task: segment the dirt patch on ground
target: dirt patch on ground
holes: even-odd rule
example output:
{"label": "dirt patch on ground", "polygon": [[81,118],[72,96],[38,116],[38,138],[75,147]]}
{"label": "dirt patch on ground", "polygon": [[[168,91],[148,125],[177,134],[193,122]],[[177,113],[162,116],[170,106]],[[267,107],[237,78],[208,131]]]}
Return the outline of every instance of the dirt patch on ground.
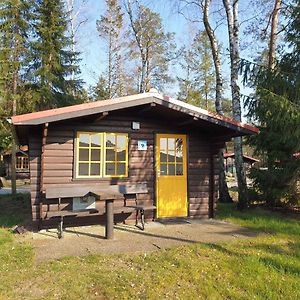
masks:
{"label": "dirt patch on ground", "polygon": [[153,222],[146,225],[145,231],[142,231],[134,226],[128,225],[115,225],[114,240],[106,240],[104,237],[104,227],[100,226],[70,227],[65,229],[65,235],[63,239],[57,239],[57,230],[53,229],[47,231],[43,230],[37,233],[27,233],[24,239],[31,241],[35,250],[35,262],[38,263],[47,260],[59,259],[65,256],[76,256],[103,253],[137,253],[153,251],[168,248],[177,245],[201,242],[206,243],[214,243],[231,240],[239,238],[247,238],[256,236],[257,234],[250,230],[230,223],[213,220],[196,220],[187,222],[175,223],[163,223]]}

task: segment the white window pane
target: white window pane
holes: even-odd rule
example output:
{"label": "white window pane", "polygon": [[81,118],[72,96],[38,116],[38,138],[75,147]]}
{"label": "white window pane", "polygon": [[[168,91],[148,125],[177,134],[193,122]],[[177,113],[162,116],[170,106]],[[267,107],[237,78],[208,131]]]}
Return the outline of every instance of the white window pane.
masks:
{"label": "white window pane", "polygon": [[106,147],[115,147],[116,145],[115,139],[115,135],[110,134],[106,134]]}
{"label": "white window pane", "polygon": [[126,148],[126,136],[122,135],[118,135],[117,138],[117,147],[120,148],[124,148],[122,149]]}
{"label": "white window pane", "polygon": [[89,145],[89,139],[90,135],[88,134],[80,134],[79,137],[79,146],[82,147],[88,147]]}
{"label": "white window pane", "polygon": [[100,134],[92,134],[91,137],[91,146],[94,147],[101,147],[101,138]]}

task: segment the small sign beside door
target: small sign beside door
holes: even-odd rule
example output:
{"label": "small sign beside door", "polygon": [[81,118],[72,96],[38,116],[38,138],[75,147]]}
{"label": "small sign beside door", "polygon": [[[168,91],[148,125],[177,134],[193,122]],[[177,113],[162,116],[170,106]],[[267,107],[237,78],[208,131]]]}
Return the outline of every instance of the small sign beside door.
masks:
{"label": "small sign beside door", "polygon": [[147,150],[147,141],[145,140],[138,140],[138,150],[142,150],[143,151]]}

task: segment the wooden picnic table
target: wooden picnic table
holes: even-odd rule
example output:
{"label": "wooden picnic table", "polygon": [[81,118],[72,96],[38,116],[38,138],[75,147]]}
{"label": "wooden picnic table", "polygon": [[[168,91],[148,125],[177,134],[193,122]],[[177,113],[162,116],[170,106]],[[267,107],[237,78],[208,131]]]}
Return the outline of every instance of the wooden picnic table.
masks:
{"label": "wooden picnic table", "polygon": [[[116,191],[111,191],[104,188],[102,189],[96,188],[91,190],[87,192],[87,188],[76,189],[68,187],[61,188],[57,187],[46,190],[46,198],[59,198],[59,206],[60,204],[61,198],[72,197],[84,197],[91,196],[95,197],[98,201],[105,201],[105,212],[106,216],[105,229],[105,237],[108,239],[113,239],[114,213],[114,200],[124,200],[124,194]],[[85,216],[100,212],[96,209],[83,209],[81,210],[61,210],[52,212],[48,211],[46,217],[49,218],[56,217],[60,217],[60,221],[58,225],[58,232],[59,238],[63,238],[63,227],[64,217],[73,216]]]}
{"label": "wooden picnic table", "polygon": [[94,190],[96,191],[91,191],[85,196],[94,196],[97,200],[104,201],[105,201],[105,212],[106,216],[105,231],[105,235],[106,239],[113,239],[114,225],[114,200],[117,200],[124,199],[124,194],[118,192],[114,192],[99,190]]}
{"label": "wooden picnic table", "polygon": [[[58,209],[60,205],[62,198],[83,197],[93,196],[99,201],[105,201],[105,213],[106,217],[105,226],[105,235],[106,239],[113,239],[114,223],[114,214],[123,213],[130,213],[136,211],[136,224],[140,229],[144,230],[144,212],[147,210],[154,210],[157,208],[153,205],[143,205],[137,203],[137,194],[149,192],[145,184],[136,184],[134,185],[112,185],[108,187],[85,186],[77,187],[52,187],[46,189],[46,199],[58,199]],[[73,216],[87,216],[92,214],[99,213],[98,209],[94,209],[71,210],[48,211],[45,218],[60,217],[58,228],[59,237],[63,238],[63,225],[64,217]],[[131,194],[135,194],[135,205],[132,205],[114,208],[114,200],[123,200],[126,204],[125,195],[129,195]],[[141,227],[138,226],[138,215],[141,214]]]}

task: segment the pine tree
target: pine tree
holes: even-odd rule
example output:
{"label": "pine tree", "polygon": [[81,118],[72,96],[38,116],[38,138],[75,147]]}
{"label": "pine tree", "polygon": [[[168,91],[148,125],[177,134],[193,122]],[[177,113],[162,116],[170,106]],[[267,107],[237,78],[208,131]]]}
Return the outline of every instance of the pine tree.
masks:
{"label": "pine tree", "polygon": [[31,8],[32,2],[27,0],[5,0],[0,3],[0,83],[0,96],[2,112],[0,113],[8,115],[15,114],[19,111],[18,102],[21,91],[21,81],[23,80],[22,75],[25,71],[26,62],[29,55],[29,48],[28,37],[31,32]]}
{"label": "pine tree", "polygon": [[110,98],[109,93],[107,86],[107,82],[105,78],[102,76],[100,76],[96,86],[91,87],[90,93],[90,97],[92,101],[109,99]]}
{"label": "pine tree", "polygon": [[34,73],[34,83],[36,90],[39,94],[38,109],[44,109],[64,106],[74,104],[82,101],[80,96],[80,92],[82,81],[76,78],[72,80],[71,74],[79,74],[78,59],[78,53],[72,51],[72,41],[71,37],[67,36],[67,14],[62,0],[42,0],[36,3],[36,15],[37,21],[35,27],[36,35],[36,39],[33,43],[34,55],[35,58],[32,66]]}
{"label": "pine tree", "polygon": [[265,170],[253,170],[252,174],[255,185],[263,195],[268,205],[272,206],[298,202],[299,205],[299,195],[296,197],[296,185],[300,172],[300,160],[295,155],[300,149],[300,41],[300,1],[296,0],[291,8],[292,12],[290,19],[291,21],[286,36],[286,41],[289,48],[274,68],[270,66],[264,67],[258,65],[243,61],[242,65],[244,72],[244,79],[252,84],[256,89],[256,93],[254,98],[250,98],[247,100],[251,118],[259,125],[260,133],[249,140],[250,144],[255,147],[256,153],[265,155],[266,159]]}
{"label": "pine tree", "polygon": [[[28,53],[28,36],[30,29],[30,10],[31,4],[29,1],[17,0],[5,0],[0,3],[0,79],[1,127],[0,134],[3,138],[4,143],[0,146],[7,146],[9,131],[7,127],[3,122],[5,117],[17,114],[18,104],[21,94],[20,82],[22,81],[21,75],[24,71],[24,62]],[[12,155],[12,159],[11,163],[12,167],[11,179],[12,183],[12,192],[14,198],[16,195],[16,172],[15,168],[16,162],[16,146],[14,138],[11,139]]]}

